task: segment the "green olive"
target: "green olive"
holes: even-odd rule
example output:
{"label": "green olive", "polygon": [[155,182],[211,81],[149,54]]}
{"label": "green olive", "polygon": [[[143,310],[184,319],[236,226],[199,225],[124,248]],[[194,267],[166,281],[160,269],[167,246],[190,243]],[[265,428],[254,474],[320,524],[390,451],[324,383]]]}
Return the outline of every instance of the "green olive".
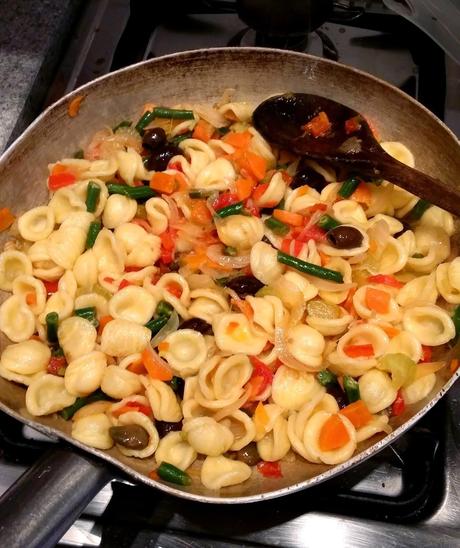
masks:
{"label": "green olive", "polygon": [[257,464],[262,460],[258,452],[256,443],[252,442],[246,446],[238,451],[237,450],[236,456],[237,460],[241,461],[250,466],[253,466]]}
{"label": "green olive", "polygon": [[133,449],[140,450],[146,448],[149,442],[149,434],[142,426],[135,424],[120,426],[114,426],[109,429],[109,433],[115,443],[129,449]]}

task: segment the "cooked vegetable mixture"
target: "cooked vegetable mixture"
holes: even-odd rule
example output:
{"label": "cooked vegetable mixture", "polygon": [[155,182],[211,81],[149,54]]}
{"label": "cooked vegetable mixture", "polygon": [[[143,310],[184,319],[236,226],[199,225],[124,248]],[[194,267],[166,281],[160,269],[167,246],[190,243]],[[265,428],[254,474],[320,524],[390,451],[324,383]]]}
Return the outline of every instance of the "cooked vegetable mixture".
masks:
{"label": "cooked vegetable mixture", "polygon": [[[447,363],[433,359],[460,334],[460,260],[450,248],[455,222],[450,214],[386,181],[371,181],[271,146],[251,124],[253,107],[241,101],[208,107],[146,105],[137,122],[113,120],[113,129],[101,129],[80,151],[49,166],[49,203],[24,212],[0,209],[0,230],[10,229],[11,237],[0,256],[0,289],[11,293],[0,307],[0,329],[11,342],[1,353],[0,376],[26,386],[26,411],[34,417],[56,413],[72,424],[72,437],[92,447],[107,450],[115,446],[121,454],[151,462],[150,477],[186,486],[193,481],[187,470],[197,458],[201,461],[201,481],[210,491],[243,482],[253,474],[281,478],[286,457],[333,465],[349,460],[361,442],[377,434],[391,432],[392,418],[432,393],[437,373]],[[299,126],[316,139],[333,131],[326,111]],[[413,167],[413,154],[400,142],[383,142],[383,149],[399,160]],[[347,135],[358,130],[363,119],[346,120]]]}

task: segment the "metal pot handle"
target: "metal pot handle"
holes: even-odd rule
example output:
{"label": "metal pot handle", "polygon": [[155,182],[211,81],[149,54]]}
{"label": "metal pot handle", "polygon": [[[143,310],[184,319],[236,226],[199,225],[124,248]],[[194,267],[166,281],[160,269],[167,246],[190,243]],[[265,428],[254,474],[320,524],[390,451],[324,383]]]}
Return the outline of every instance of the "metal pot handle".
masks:
{"label": "metal pot handle", "polygon": [[63,446],[49,451],[32,467],[25,472],[0,498],[0,546],[38,548],[54,547],[92,499],[114,476],[110,473],[110,469],[91,458],[80,454]]}

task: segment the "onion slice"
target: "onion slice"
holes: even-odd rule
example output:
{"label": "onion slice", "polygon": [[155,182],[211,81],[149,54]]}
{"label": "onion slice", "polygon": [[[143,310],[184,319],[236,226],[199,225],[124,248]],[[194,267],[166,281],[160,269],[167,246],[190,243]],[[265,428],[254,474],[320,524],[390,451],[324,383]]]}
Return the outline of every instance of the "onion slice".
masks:
{"label": "onion slice", "polygon": [[176,204],[174,200],[169,196],[165,194],[160,195],[168,204],[170,209],[170,213],[169,224],[174,225],[179,222],[180,218],[179,212]]}
{"label": "onion slice", "polygon": [[156,334],[151,341],[151,346],[154,348],[161,342],[171,333],[175,332],[179,326],[179,317],[175,309],[171,314],[167,322]]}
{"label": "onion slice", "polygon": [[425,363],[421,363],[417,364],[416,374],[415,375],[415,381],[429,374],[434,373],[441,370],[446,366],[447,362],[429,362]]}
{"label": "onion slice", "polygon": [[284,328],[280,327],[275,327],[275,349],[277,353],[278,357],[283,364],[293,369],[300,371],[313,373],[319,371],[322,367],[311,367],[301,362],[294,357],[290,352],[287,347],[286,337]]}
{"label": "onion slice", "polygon": [[214,262],[221,266],[234,268],[239,269],[244,268],[250,264],[250,255],[230,256],[223,255],[219,244],[211,246],[207,248],[206,253],[207,257]]}

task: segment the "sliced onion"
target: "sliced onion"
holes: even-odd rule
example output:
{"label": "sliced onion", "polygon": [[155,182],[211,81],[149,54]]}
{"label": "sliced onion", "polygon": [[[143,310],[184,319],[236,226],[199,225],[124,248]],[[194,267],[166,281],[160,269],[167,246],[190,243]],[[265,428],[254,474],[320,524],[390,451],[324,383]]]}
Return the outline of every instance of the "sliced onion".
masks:
{"label": "sliced onion", "polygon": [[224,418],[232,414],[239,409],[245,404],[249,397],[250,391],[249,387],[240,398],[231,404],[227,406],[222,408],[215,414],[213,418],[218,422]]}
{"label": "sliced onion", "polygon": [[357,287],[357,283],[352,282],[348,283],[337,283],[326,280],[313,276],[307,274],[303,274],[305,278],[318,288],[319,290],[331,292],[339,292],[351,289]]}
{"label": "sliced onion", "polygon": [[221,247],[218,243],[217,245],[213,245],[207,248],[206,253],[208,258],[221,266],[234,268],[237,269],[244,268],[250,264],[250,255],[232,256],[227,256],[222,254]]}
{"label": "sliced onion", "polygon": [[177,312],[174,310],[171,314],[167,322],[158,332],[152,339],[151,342],[152,347],[155,347],[166,338],[169,334],[174,332],[178,330],[179,324],[179,318]]}
{"label": "sliced onion", "polygon": [[280,327],[275,327],[275,349],[277,353],[279,360],[285,365],[291,368],[299,371],[308,372],[317,372],[320,368],[312,368],[296,359],[290,352],[287,347],[286,337],[284,328]]}
{"label": "sliced onion", "polygon": [[442,369],[446,366],[447,362],[429,362],[425,363],[421,363],[417,364],[417,368],[415,376],[415,381],[429,374],[434,373]]}
{"label": "sliced onion", "polygon": [[280,296],[280,298],[283,303],[290,311],[290,320],[289,325],[292,326],[298,323],[303,316],[306,306],[306,304],[302,293],[295,284],[283,278],[280,278],[270,285]]}
{"label": "sliced onion", "polygon": [[217,110],[210,105],[196,104],[191,108],[198,116],[217,128],[227,126],[231,123]]}
{"label": "sliced onion", "polygon": [[264,235],[276,249],[281,250],[282,242],[284,237],[278,236],[272,232],[272,231],[268,229],[264,231]]}
{"label": "sliced onion", "polygon": [[371,254],[378,258],[383,251],[387,243],[390,236],[390,228],[388,224],[383,220],[379,220],[371,226],[367,232],[370,241],[374,242],[376,246],[376,251]]}
{"label": "sliced onion", "polygon": [[175,202],[171,197],[165,194],[162,194],[161,197],[168,203],[170,210],[170,214],[169,223],[172,225],[177,224],[180,219],[179,211]]}
{"label": "sliced onion", "polygon": [[324,211],[315,211],[307,222],[305,226],[304,230],[306,230],[314,225],[316,225],[319,220],[325,213]]}

